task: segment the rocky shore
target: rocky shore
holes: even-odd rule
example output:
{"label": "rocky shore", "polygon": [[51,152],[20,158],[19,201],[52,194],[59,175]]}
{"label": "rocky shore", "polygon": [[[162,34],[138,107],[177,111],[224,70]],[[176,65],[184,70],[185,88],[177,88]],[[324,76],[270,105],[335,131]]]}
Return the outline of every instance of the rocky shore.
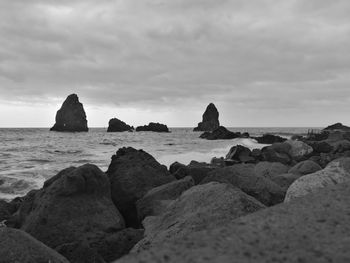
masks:
{"label": "rocky shore", "polygon": [[129,147],[120,149],[112,157],[108,170],[104,172],[92,164],[66,168],[45,182],[41,189],[31,191],[25,196],[16,198],[10,202],[0,201],[0,262],[69,262],[73,263],[112,262],[327,262],[350,262],[350,225],[350,134],[348,127],[339,124],[328,127],[320,133],[310,133],[306,136],[297,136],[288,140],[277,136],[267,135],[255,139],[267,145],[261,149],[249,149],[241,145],[233,146],[225,157],[215,158],[209,163],[201,163],[194,161],[187,165],[176,162],[167,168],[146,152]]}

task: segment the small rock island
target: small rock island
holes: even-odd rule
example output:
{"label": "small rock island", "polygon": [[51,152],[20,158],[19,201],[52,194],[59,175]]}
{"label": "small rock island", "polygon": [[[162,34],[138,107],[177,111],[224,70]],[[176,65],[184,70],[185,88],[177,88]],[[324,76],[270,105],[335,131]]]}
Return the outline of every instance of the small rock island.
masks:
{"label": "small rock island", "polygon": [[219,113],[216,107],[213,103],[210,103],[207,107],[202,117],[202,122],[198,123],[198,125],[195,129],[194,127],[194,131],[213,131],[220,127],[219,118]]}
{"label": "small rock island", "polygon": [[84,112],[83,104],[79,102],[79,97],[75,94],[70,94],[67,98],[63,103],[61,107],[57,112],[56,117],[56,122],[50,130],[52,131],[67,132],[87,132],[88,130],[86,115],[85,110]]}
{"label": "small rock island", "polygon": [[107,130],[107,132],[118,132],[133,131],[134,129],[134,127],[129,125],[122,121],[116,118],[111,118],[109,122],[109,126]]}
{"label": "small rock island", "polygon": [[169,132],[167,125],[159,123],[156,123],[150,122],[148,125],[140,126],[139,125],[136,129],[137,132],[144,131],[161,132]]}

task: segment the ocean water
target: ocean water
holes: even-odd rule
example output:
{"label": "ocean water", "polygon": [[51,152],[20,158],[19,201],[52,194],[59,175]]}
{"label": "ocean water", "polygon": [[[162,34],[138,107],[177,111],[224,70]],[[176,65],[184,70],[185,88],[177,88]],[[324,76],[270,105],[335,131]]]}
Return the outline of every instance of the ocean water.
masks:
{"label": "ocean water", "polygon": [[[170,133],[135,132],[113,133],[107,133],[105,128],[92,128],[88,133],[64,133],[52,132],[44,128],[0,128],[0,199],[8,200],[24,194],[33,189],[40,188],[45,180],[51,177],[61,170],[70,166],[79,166],[86,163],[91,163],[100,167],[103,171],[107,170],[111,157],[120,147],[129,146],[146,151],[155,157],[159,162],[168,166],[173,162],[178,161],[187,164],[192,160],[208,162],[214,157],[224,157],[232,146],[240,144],[252,148],[260,148],[264,146],[251,139],[241,139],[209,141],[198,138],[200,133],[192,131],[192,128],[172,128]],[[305,134],[309,128],[231,128],[232,131],[248,132],[253,136],[269,133],[289,137],[295,134]]]}

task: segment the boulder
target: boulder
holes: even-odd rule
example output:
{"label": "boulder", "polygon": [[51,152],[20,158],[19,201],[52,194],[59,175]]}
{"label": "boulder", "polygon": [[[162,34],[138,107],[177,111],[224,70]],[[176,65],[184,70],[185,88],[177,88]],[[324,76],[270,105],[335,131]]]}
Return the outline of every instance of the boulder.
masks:
{"label": "boulder", "polygon": [[273,181],[274,176],[282,174],[287,173],[289,169],[289,167],[281,163],[277,162],[258,162],[260,163],[256,164],[254,171],[256,175],[264,177]]}
{"label": "boulder", "polygon": [[169,173],[166,166],[160,164],[149,154],[142,150],[137,150],[131,147],[119,149],[116,154],[112,156],[112,160],[109,166],[107,173],[110,179],[112,192],[112,198],[114,203],[123,216],[127,226],[136,228],[140,227],[141,223],[138,219],[135,202],[142,197],[151,189],[175,180],[174,176]]}
{"label": "boulder", "polygon": [[180,168],[184,168],[187,166],[183,164],[178,162],[175,162],[171,164],[169,168],[170,173],[173,174],[177,172]]}
{"label": "boulder", "polygon": [[241,145],[237,145],[232,147],[229,152],[226,156],[225,160],[226,164],[235,163],[248,163],[255,162],[255,157],[254,159],[251,155],[251,150],[248,148]]}
{"label": "boulder", "polygon": [[292,162],[292,158],[289,154],[291,147],[289,144],[283,143],[276,143],[269,146],[267,146],[261,149],[261,158],[263,161],[272,162],[279,162],[283,164],[288,165]]}
{"label": "boulder", "polygon": [[84,132],[88,131],[87,121],[85,112],[83,106],[83,104],[79,102],[79,97],[75,94],[70,94],[64,102],[61,107],[57,112],[56,117],[56,122],[50,130],[52,131],[69,132]]}
{"label": "boulder", "polygon": [[191,161],[191,163],[185,167],[179,168],[175,174],[174,172],[174,176],[178,179],[181,179],[187,176],[191,176],[193,179],[195,184],[197,184],[201,182],[208,174],[219,167],[215,165],[208,164],[203,162]]}
{"label": "boulder", "polygon": [[210,140],[225,140],[239,138],[241,137],[241,133],[237,132],[239,133],[232,132],[226,129],[225,127],[221,126],[211,132],[205,132],[199,136],[201,137],[199,138]]}
{"label": "boulder", "polygon": [[[86,242],[90,244],[96,240],[102,239],[125,228],[124,220],[117,209],[114,205],[111,198],[110,183],[107,175],[94,165],[88,164],[76,168],[72,167],[64,170],[45,182],[43,188],[35,193],[30,202],[24,203],[28,206],[24,211],[28,212],[20,228],[34,237],[54,249],[64,244],[79,242]],[[70,260],[69,255],[65,255]]]}
{"label": "boulder", "polygon": [[324,127],[324,131],[350,131],[350,127],[346,126],[341,123],[336,123],[334,124],[329,126],[325,128]]}
{"label": "boulder", "polygon": [[335,153],[342,153],[346,151],[349,151],[350,149],[350,141],[346,140],[343,139],[343,140],[336,141],[329,144],[332,146],[333,150],[332,152]]}
{"label": "boulder", "polygon": [[262,203],[267,206],[275,205],[275,204],[283,202],[285,194],[284,190],[276,184],[270,180],[262,176],[255,174],[255,164],[238,164],[233,166],[217,169],[208,174],[201,182],[202,185],[209,182],[216,182],[227,183],[237,187],[247,194],[255,198]]}
{"label": "boulder", "polygon": [[52,249],[48,247],[34,238],[28,234],[22,231],[12,228],[0,227],[0,263],[49,263],[47,262],[55,263],[69,263],[69,261]]}
{"label": "boulder", "polygon": [[207,107],[202,117],[202,122],[198,123],[198,125],[195,129],[194,127],[194,131],[213,131],[219,127],[220,126],[219,121],[219,113],[217,109],[213,103],[210,103]]}
{"label": "boulder", "polygon": [[253,198],[247,195],[237,188],[227,184],[213,182],[202,185],[195,186],[183,193],[180,197],[170,204],[166,212],[159,216],[155,217],[147,217],[143,223],[145,227],[145,237],[132,251],[145,249],[156,244],[160,244],[169,240],[181,237],[194,232],[215,227],[219,225],[227,224],[236,218],[242,216],[249,214],[264,208],[264,205]]}
{"label": "boulder", "polygon": [[11,215],[10,206],[10,204],[3,200],[0,200],[0,223],[7,220]]}
{"label": "boulder", "polygon": [[328,153],[332,151],[333,149],[333,148],[328,142],[324,141],[306,141],[307,144],[313,148],[313,152],[317,154],[322,153]]}
{"label": "boulder", "polygon": [[320,189],[342,183],[350,180],[350,158],[342,158],[335,160],[328,164],[326,168],[311,174],[306,175],[301,177],[297,180],[289,187],[285,199],[285,203],[293,199],[312,193],[318,192]]}
{"label": "boulder", "polygon": [[168,133],[169,131],[168,127],[164,124],[150,122],[148,125],[140,126],[139,125],[136,129],[137,132],[143,131],[160,132],[164,132]]}
{"label": "boulder", "polygon": [[108,132],[117,132],[132,131],[134,128],[131,126],[120,120],[116,118],[112,118],[111,120],[110,118],[109,125],[107,131]]}
{"label": "boulder", "polygon": [[280,136],[269,134],[264,134],[263,136],[257,137],[253,137],[258,143],[263,144],[268,144],[281,143],[286,141],[287,139]]}
{"label": "boulder", "polygon": [[286,173],[282,174],[275,174],[271,176],[271,180],[283,189],[284,192],[286,192],[291,184],[302,176],[303,175],[297,174],[289,173]]}
{"label": "boulder", "polygon": [[210,162],[211,165],[219,167],[224,167],[226,166],[225,161],[226,160],[222,157],[218,158],[219,157],[213,157]]}
{"label": "boulder", "polygon": [[310,155],[313,151],[313,148],[307,144],[301,141],[289,140],[288,139],[285,143],[285,144],[289,144],[291,147],[288,153],[291,158],[298,161],[299,160],[300,160],[306,156]]}
{"label": "boulder", "polygon": [[159,186],[148,191],[144,197],[140,199],[136,202],[136,206],[139,219],[141,221],[147,216],[153,216],[158,215],[165,211],[169,203],[177,198],[185,191],[194,186],[194,182],[192,177],[188,176],[183,179],[175,181]]}
{"label": "boulder", "polygon": [[217,228],[191,233],[178,239],[170,240],[138,254],[132,254],[118,261],[118,263],[132,263],[141,262],[146,263],[159,262],[176,263],[180,262],[187,263],[206,263],[210,262],[223,263],[248,263],[257,262],[261,263],[282,262],[350,262],[349,246],[350,218],[350,182],[325,189],[318,194],[305,196],[294,202],[285,203],[277,206],[259,211],[236,219],[229,224],[218,224]]}
{"label": "boulder", "polygon": [[288,173],[301,175],[305,175],[309,174],[322,170],[322,167],[318,164],[315,162],[310,160],[306,160],[299,163],[292,167],[288,172]]}

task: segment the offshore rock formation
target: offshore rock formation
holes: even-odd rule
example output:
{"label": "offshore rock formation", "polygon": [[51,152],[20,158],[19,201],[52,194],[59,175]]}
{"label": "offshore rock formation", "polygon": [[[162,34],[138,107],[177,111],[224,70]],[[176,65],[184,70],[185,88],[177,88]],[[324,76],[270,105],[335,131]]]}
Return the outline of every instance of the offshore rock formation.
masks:
{"label": "offshore rock formation", "polygon": [[142,131],[162,132],[169,132],[167,125],[162,124],[158,123],[154,123],[152,122],[147,125],[142,126],[138,126],[136,129],[137,132]]}
{"label": "offshore rock formation", "polygon": [[240,138],[245,138],[249,137],[249,134],[242,134],[239,132],[232,132],[228,130],[223,126],[219,126],[218,128],[211,132],[207,131],[200,135],[200,138],[210,140],[222,140],[227,139],[227,140],[231,139]]}
{"label": "offshore rock formation", "polygon": [[120,120],[116,118],[111,118],[109,122],[109,126],[107,132],[117,132],[132,131],[134,128],[131,126]]}
{"label": "offshore rock formation", "polygon": [[198,125],[195,129],[194,127],[194,131],[213,131],[218,128],[219,128],[220,125],[219,120],[219,113],[217,109],[213,103],[210,103],[207,107],[205,112],[204,113],[202,118],[202,122],[198,123]]}
{"label": "offshore rock formation", "polygon": [[57,112],[56,117],[56,122],[54,126],[50,129],[51,131],[70,132],[84,132],[88,131],[87,121],[85,112],[83,106],[83,104],[79,102],[79,97],[75,94],[70,94],[64,102],[61,107]]}

